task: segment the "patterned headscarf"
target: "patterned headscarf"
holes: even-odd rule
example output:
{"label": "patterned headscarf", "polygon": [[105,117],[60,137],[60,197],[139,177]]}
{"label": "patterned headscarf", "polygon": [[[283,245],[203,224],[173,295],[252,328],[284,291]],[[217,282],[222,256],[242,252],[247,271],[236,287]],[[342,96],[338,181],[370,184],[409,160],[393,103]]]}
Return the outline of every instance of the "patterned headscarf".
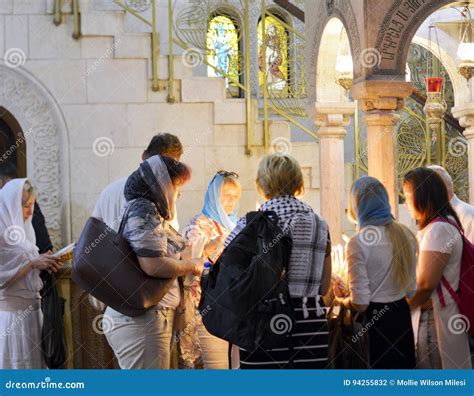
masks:
{"label": "patterned headscarf", "polygon": [[160,214],[165,220],[170,220],[174,218],[175,213],[174,190],[172,182],[165,164],[158,154],[149,158],[142,163],[137,171],[134,172],[128,179],[125,186],[124,194],[127,201],[141,197],[149,200],[155,203]]}

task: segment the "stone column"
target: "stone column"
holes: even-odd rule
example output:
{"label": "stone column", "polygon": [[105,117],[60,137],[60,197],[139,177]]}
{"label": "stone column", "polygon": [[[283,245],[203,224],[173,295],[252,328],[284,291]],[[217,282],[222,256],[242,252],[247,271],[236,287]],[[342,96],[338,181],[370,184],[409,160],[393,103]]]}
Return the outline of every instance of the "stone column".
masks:
{"label": "stone column", "polygon": [[452,113],[454,117],[458,119],[461,126],[465,128],[464,133],[464,137],[466,138],[468,146],[468,166],[469,188],[469,202],[474,205],[474,103],[469,103],[462,106],[452,108]]}
{"label": "stone column", "polygon": [[398,218],[398,195],[399,191],[398,174],[398,161],[396,153],[396,146],[395,127],[400,118],[396,111],[401,109],[404,104],[404,98],[411,94],[414,86],[409,82],[390,80],[372,80],[358,83],[353,86],[352,91],[353,98],[359,101],[359,108],[365,112],[364,121],[367,125],[368,163],[368,175],[375,177],[381,181],[387,189],[389,196],[393,215]]}
{"label": "stone column", "polygon": [[320,171],[321,193],[321,215],[328,223],[331,235],[332,244],[343,244],[342,236],[343,230],[344,202],[344,169],[344,140],[346,133],[345,127],[349,124],[351,116],[355,109],[355,105],[352,101],[351,103],[317,103],[316,108],[315,123],[318,128],[317,133],[320,140]]}

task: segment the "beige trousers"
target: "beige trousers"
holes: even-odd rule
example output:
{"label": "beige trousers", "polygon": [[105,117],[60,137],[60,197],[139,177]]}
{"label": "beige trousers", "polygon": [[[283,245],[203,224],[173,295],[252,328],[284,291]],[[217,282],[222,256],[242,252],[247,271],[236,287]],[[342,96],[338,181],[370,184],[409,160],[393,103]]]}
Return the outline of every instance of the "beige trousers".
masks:
{"label": "beige trousers", "polygon": [[216,337],[210,334],[202,323],[202,319],[200,318],[197,328],[203,363],[205,369],[229,369],[229,360],[228,356],[229,350],[229,343],[226,341]]}
{"label": "beige trousers", "polygon": [[149,310],[147,313],[137,317],[128,317],[107,306],[104,316],[104,323],[105,335],[118,360],[119,366],[123,369],[169,369],[171,353],[173,333],[173,327],[175,311],[168,308],[158,308]]}

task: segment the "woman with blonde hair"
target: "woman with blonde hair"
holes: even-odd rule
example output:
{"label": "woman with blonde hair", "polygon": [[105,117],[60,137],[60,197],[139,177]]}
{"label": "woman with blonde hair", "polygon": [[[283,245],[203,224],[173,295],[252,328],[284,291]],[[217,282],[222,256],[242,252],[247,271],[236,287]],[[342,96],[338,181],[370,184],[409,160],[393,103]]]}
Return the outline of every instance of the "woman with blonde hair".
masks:
{"label": "woman with blonde hair", "polygon": [[[210,264],[216,261],[223,249],[225,239],[234,228],[238,219],[237,214],[241,191],[238,173],[221,170],[214,175],[209,184],[205,196],[204,205],[200,213],[192,218],[189,225],[182,231],[188,246],[193,246],[195,250],[200,250],[195,254],[200,254],[202,259]],[[193,311],[194,315],[187,315],[187,327],[189,331],[179,334],[180,349],[182,363],[185,368],[194,368],[195,362],[201,354],[204,369],[229,369],[229,343],[210,334],[202,323],[202,319],[197,309],[201,294],[200,277],[194,277],[185,287],[185,292],[189,297],[190,308],[186,308]],[[202,248],[196,248],[199,244]]]}
{"label": "woman with blonde hair", "polygon": [[[311,207],[299,199],[304,191],[303,175],[299,163],[291,156],[279,154],[272,154],[264,157],[259,164],[256,183],[258,192],[266,201],[258,210],[263,211],[274,211],[278,217],[278,225],[294,242],[288,266],[288,286],[295,318],[291,339],[270,350],[258,349],[254,351],[240,350],[240,369],[275,369],[279,368],[312,369],[326,368],[328,363],[328,332],[326,311],[321,297],[329,291],[331,272],[331,248],[328,227],[325,221],[315,213]],[[246,218],[242,217],[234,230],[226,241],[226,247],[246,225]]]}
{"label": "woman with blonde hair", "polygon": [[407,227],[394,220],[391,214],[388,193],[380,181],[372,177],[362,177],[353,183],[349,200],[349,218],[358,225],[358,232],[349,241],[346,252],[349,274],[349,291],[345,292],[339,287],[335,287],[335,294],[345,306],[356,311],[367,312],[369,348],[369,367],[377,369],[410,369],[416,366],[414,339],[410,310],[406,298],[414,295],[416,284],[416,253],[417,247],[416,238]]}
{"label": "woman with blonde hair", "polygon": [[40,277],[40,270],[47,270],[55,272],[63,266],[60,259],[49,254],[39,254],[32,222],[32,217],[35,200],[35,193],[33,187],[27,179],[14,179],[7,182],[0,192],[0,369],[13,369],[46,368],[41,347],[41,332],[43,320],[40,291],[43,287],[43,283]]}

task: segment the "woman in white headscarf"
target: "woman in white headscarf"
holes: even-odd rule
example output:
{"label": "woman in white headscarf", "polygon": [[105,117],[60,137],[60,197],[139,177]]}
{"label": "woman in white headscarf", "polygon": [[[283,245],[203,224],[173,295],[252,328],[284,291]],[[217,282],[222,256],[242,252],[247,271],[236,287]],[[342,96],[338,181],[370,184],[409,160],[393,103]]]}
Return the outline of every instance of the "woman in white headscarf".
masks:
{"label": "woman in white headscarf", "polygon": [[172,345],[175,313],[182,302],[182,295],[177,278],[190,274],[201,275],[202,265],[200,261],[191,259],[190,249],[185,250],[185,241],[170,224],[174,217],[176,200],[180,193],[180,187],[190,180],[190,170],[187,166],[168,157],[156,155],[143,162],[138,169],[128,178],[124,192],[127,202],[127,214],[123,235],[129,243],[137,256],[140,267],[147,275],[159,278],[175,278],[173,284],[162,300],[154,307],[142,315],[135,317],[128,317],[108,307],[105,312],[104,327],[106,337],[115,354],[122,369],[168,369],[170,365],[170,353]]}
{"label": "woman in white headscarf", "polygon": [[[238,180],[238,174],[231,172],[220,170],[214,176],[210,182],[205,196],[204,205],[200,213],[192,218],[189,224],[183,231],[187,245],[194,247],[194,254],[201,254],[202,261],[215,262],[223,250],[225,240],[234,228],[238,219],[237,215],[239,202],[241,194],[241,186]],[[185,287],[185,294],[188,298],[189,308],[194,313],[186,317],[186,329],[178,334],[181,364],[184,368],[194,368],[196,362],[201,355],[204,369],[229,369],[229,359],[228,355],[229,345],[227,341],[218,338],[210,334],[202,323],[202,318],[198,311],[198,307],[201,296],[200,277],[194,277],[191,281],[188,277]]]}
{"label": "woman in white headscarf", "polygon": [[32,185],[25,179],[15,179],[8,182],[0,192],[0,369],[46,368],[41,349],[42,312],[40,308],[41,302],[40,291],[43,285],[39,275],[40,271],[45,269],[55,272],[63,266],[59,259],[47,254],[39,255],[35,235],[31,222],[35,199],[35,195]]}

